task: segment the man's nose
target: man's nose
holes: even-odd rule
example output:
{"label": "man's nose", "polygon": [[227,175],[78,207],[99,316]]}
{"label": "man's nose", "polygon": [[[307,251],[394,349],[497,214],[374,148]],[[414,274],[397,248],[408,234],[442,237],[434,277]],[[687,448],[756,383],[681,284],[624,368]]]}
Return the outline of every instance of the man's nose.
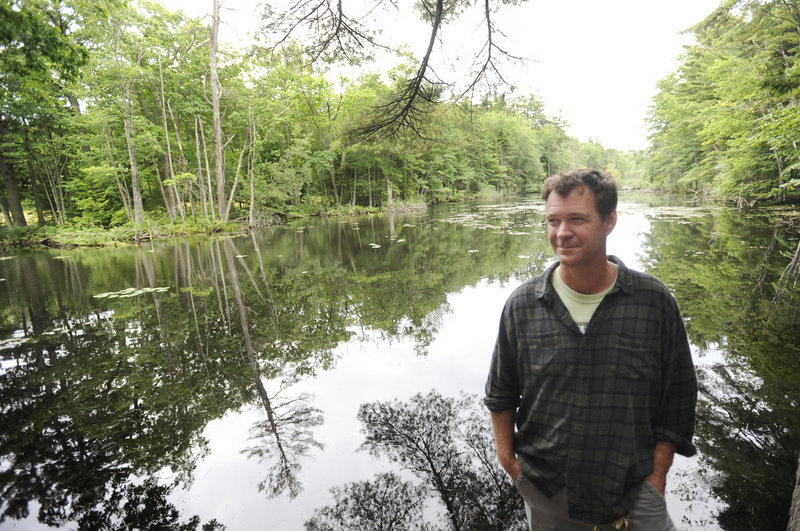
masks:
{"label": "man's nose", "polygon": [[560,223],[558,228],[557,235],[560,238],[566,238],[572,235],[572,230],[569,223],[565,222]]}

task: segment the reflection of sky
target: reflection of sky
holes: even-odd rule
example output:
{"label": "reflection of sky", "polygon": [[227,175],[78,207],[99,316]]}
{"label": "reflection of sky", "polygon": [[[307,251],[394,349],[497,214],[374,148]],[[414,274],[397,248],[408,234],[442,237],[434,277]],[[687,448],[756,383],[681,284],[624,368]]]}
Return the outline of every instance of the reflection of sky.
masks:
{"label": "reflection of sky", "polygon": [[616,227],[609,236],[607,242],[607,252],[620,258],[627,267],[638,270],[642,270],[642,265],[638,255],[643,244],[645,235],[649,233],[650,227],[650,222],[642,205],[634,204],[628,204],[620,202],[617,209],[618,217]]}

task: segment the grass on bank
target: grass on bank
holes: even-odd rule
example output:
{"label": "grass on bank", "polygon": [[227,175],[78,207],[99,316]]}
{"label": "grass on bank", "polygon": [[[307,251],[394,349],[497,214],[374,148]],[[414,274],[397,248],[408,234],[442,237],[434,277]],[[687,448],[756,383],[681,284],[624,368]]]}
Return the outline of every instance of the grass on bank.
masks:
{"label": "grass on bank", "polygon": [[17,227],[0,226],[0,246],[8,246],[29,247],[33,246],[56,247],[99,247],[120,246],[167,238],[217,233],[234,233],[243,231],[243,225],[236,223],[208,223],[196,224],[187,220],[188,222],[172,224],[168,222],[143,223],[136,225],[131,224],[109,228],[74,225],[52,225]]}
{"label": "grass on bank", "polygon": [[[61,225],[49,223],[41,226],[31,225],[24,227],[11,227],[0,223],[0,247],[107,247],[122,246],[164,239],[213,234],[240,234],[250,229],[249,220],[245,212],[242,217],[223,223],[215,221],[188,218],[183,222],[179,220],[171,221],[165,217],[156,218],[147,213],[144,222],[137,224],[129,223],[109,228],[99,226],[82,224],[78,222]],[[292,209],[287,212],[262,212],[254,222],[254,227],[264,227],[288,221],[292,219],[301,219],[316,216],[329,217],[351,217],[357,215],[376,214],[387,210],[376,207],[367,207],[344,205],[322,211],[304,212]],[[397,201],[390,210],[407,211],[424,207],[426,203]],[[26,212],[27,219],[35,219],[33,215]]]}

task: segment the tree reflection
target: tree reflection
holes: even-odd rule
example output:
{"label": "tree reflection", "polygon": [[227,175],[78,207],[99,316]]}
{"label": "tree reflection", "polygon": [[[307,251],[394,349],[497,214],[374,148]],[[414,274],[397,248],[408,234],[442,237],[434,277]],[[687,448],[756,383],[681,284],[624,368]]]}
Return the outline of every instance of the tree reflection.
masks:
{"label": "tree reflection", "polygon": [[[503,530],[526,529],[523,502],[497,461],[492,436],[484,407],[477,396],[463,396],[458,399],[445,397],[434,391],[424,395],[415,395],[406,402],[395,401],[361,404],[358,415],[366,439],[362,447],[374,455],[386,457],[414,475],[421,482],[419,486],[443,508],[443,514],[436,521],[447,522],[447,530]],[[438,529],[433,523],[420,523],[415,495],[419,493],[412,485],[393,478],[379,477],[371,483],[354,483],[333,491],[336,504],[318,510],[306,524],[307,529],[343,529],[358,528],[362,513],[358,511],[337,509],[337,504],[349,507],[369,507],[377,501],[368,497],[380,492],[389,511],[396,519],[388,529]],[[398,496],[383,495],[387,488]]]}
{"label": "tree reflection", "polygon": [[[122,491],[113,491],[110,496],[102,500],[102,505],[89,511],[78,519],[79,529],[127,531],[150,529],[159,529],[179,531],[196,531],[201,522],[197,514],[182,523],[179,510],[166,499],[171,490],[149,479],[140,485],[126,485]],[[224,526],[214,519],[202,525],[202,531],[225,530]]]}
{"label": "tree reflection", "polygon": [[800,397],[800,292],[781,276],[794,247],[786,233],[753,219],[721,212],[709,213],[687,224],[655,222],[645,250],[650,262],[649,270],[671,286],[687,319],[687,327],[692,343],[703,349],[713,343],[724,351],[725,362],[711,366],[700,365],[698,371],[700,392],[696,433],[702,461],[710,467],[707,473],[714,495],[726,504],[717,517],[720,526],[729,531],[786,528],[800,445],[800,418],[796,415]]}
{"label": "tree reflection", "polygon": [[[45,252],[0,261],[0,278],[7,279],[0,295],[0,498],[3,518],[27,518],[31,506],[39,505],[38,521],[55,527],[85,521],[87,526],[123,528],[127,520],[143,523],[148,515],[167,526],[195,525],[193,517],[181,518],[164,501],[172,488],[190,486],[198,462],[211,450],[203,434],[208,423],[230,412],[256,406],[264,415],[251,429],[252,440],[243,453],[264,461],[264,479],[259,486],[267,495],[296,496],[302,487],[302,457],[320,447],[315,432],[323,420],[310,395],[293,393],[290,384],[335,366],[335,346],[358,338],[411,339],[420,354],[425,353],[447,313],[447,296],[490,275],[506,278],[521,267],[520,253],[531,253],[531,238],[505,237],[455,224],[440,231],[418,230],[416,220],[398,215],[388,234],[380,217],[372,217],[360,233],[351,223],[276,228],[270,235],[237,239],[215,239],[104,252]],[[442,490],[459,522],[482,521],[479,508],[496,503],[473,492],[450,496]],[[384,480],[378,484],[412,497],[416,491]],[[479,447],[459,446],[479,466]],[[153,478],[175,477],[175,485],[161,486]],[[134,517],[125,513],[145,506],[154,508]],[[457,477],[449,476],[446,489],[460,487]],[[538,270],[543,260],[538,258],[527,265]]]}
{"label": "tree reflection", "polygon": [[426,488],[401,479],[396,473],[380,473],[373,481],[353,482],[340,488],[336,487],[330,490],[334,500],[333,504],[317,510],[312,518],[304,524],[308,531],[326,531],[342,529],[353,531],[427,531],[435,528],[423,521],[423,513],[426,494]]}
{"label": "tree reflection", "polygon": [[323,424],[323,417],[320,410],[311,405],[312,396],[303,393],[294,399],[282,400],[280,396],[271,397],[267,420],[258,421],[251,429],[251,439],[257,443],[242,452],[261,461],[272,461],[266,479],[259,483],[258,488],[270,498],[285,494],[292,498],[296,497],[302,490],[302,484],[299,479],[301,469],[300,458],[308,455],[309,451],[314,448],[323,449],[325,447],[314,438],[313,428]]}

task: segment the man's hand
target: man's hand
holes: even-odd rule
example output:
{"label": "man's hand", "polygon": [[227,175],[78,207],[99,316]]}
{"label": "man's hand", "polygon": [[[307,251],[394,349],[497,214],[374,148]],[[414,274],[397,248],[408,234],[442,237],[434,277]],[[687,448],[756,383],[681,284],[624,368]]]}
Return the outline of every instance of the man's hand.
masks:
{"label": "man's hand", "polygon": [[665,442],[657,442],[655,447],[654,468],[653,473],[647,477],[647,481],[651,483],[663,496],[666,490],[666,481],[667,473],[672,464],[676,448],[676,444]]}
{"label": "man's hand", "polygon": [[495,438],[497,453],[500,464],[507,472],[515,484],[519,478],[521,472],[519,464],[514,451],[514,429],[516,410],[508,410],[510,411],[491,412],[491,415]]}
{"label": "man's hand", "polygon": [[517,482],[521,473],[521,470],[517,459],[515,457],[512,461],[506,464],[501,463],[501,464],[511,478],[513,483],[516,485]]}

